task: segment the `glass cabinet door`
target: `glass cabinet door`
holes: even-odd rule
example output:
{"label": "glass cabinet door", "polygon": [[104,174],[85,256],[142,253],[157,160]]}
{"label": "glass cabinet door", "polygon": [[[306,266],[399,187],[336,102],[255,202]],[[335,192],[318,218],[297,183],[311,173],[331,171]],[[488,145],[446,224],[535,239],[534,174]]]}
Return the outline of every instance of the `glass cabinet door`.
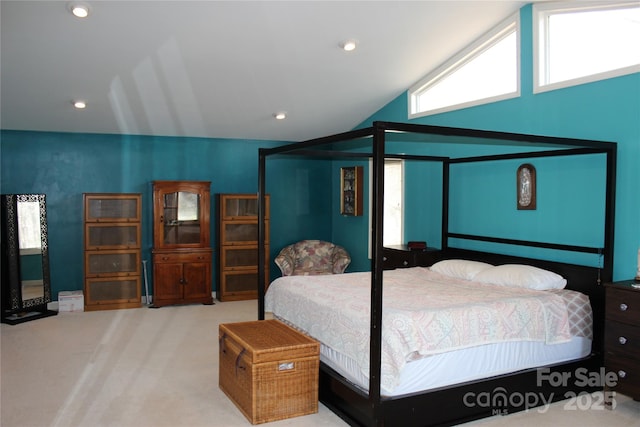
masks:
{"label": "glass cabinet door", "polygon": [[173,248],[188,247],[193,248],[209,246],[209,182],[191,181],[155,181],[154,186],[154,248]]}
{"label": "glass cabinet door", "polygon": [[85,222],[136,222],[140,221],[141,215],[141,194],[136,194],[84,193],[85,213]]}
{"label": "glass cabinet door", "polygon": [[125,224],[119,223],[85,223],[85,250],[116,249],[140,248],[140,223],[129,223]]}
{"label": "glass cabinet door", "polygon": [[85,253],[85,277],[91,277],[118,276],[139,275],[140,255],[140,250],[129,250],[127,251],[89,251]]}
{"label": "glass cabinet door", "polygon": [[[258,203],[259,201],[256,195],[250,194],[222,194],[220,197],[220,202],[222,210],[222,216],[224,220],[244,219],[248,219],[252,218],[257,219],[258,215]],[[269,218],[269,195],[266,195],[265,200],[265,218]]]}
{"label": "glass cabinet door", "polygon": [[138,290],[140,287],[140,277],[129,277],[125,278],[119,277],[110,277],[108,278],[88,278],[87,282],[85,298],[97,305],[112,304],[115,302],[132,302],[139,303]]}
{"label": "glass cabinet door", "polygon": [[[221,262],[225,269],[231,270],[246,269],[255,269],[258,264],[258,252],[255,245],[228,245],[226,246],[221,246],[220,249]],[[268,245],[265,249],[265,258],[268,264],[269,254],[269,249]]]}
{"label": "glass cabinet door", "polygon": [[163,195],[163,217],[161,220],[163,224],[163,244],[170,245],[199,244],[200,240],[201,225],[200,222],[200,194],[183,191],[168,193]]}
{"label": "glass cabinet door", "polygon": [[256,198],[248,198],[236,197],[234,198],[226,198],[224,207],[225,217],[250,216],[258,216],[258,204]]}

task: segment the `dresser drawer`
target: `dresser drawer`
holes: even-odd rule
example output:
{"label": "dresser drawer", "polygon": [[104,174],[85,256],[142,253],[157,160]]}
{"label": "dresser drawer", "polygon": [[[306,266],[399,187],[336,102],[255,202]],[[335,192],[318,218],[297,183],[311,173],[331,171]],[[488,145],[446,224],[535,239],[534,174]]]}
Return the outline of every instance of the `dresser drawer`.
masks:
{"label": "dresser drawer", "polygon": [[640,398],[640,368],[637,359],[607,355],[605,358],[606,371],[613,372],[617,375],[617,385],[609,388],[609,389],[615,391],[634,397],[636,399]]}
{"label": "dresser drawer", "polygon": [[631,324],[640,325],[640,292],[608,287],[606,291],[606,319]]}
{"label": "dresser drawer", "polygon": [[636,326],[612,321],[607,321],[605,327],[605,347],[608,352],[629,357],[636,357],[636,355],[640,354],[640,326]]}
{"label": "dresser drawer", "polygon": [[207,262],[211,262],[211,252],[192,252],[190,253],[158,253],[153,255],[153,263],[190,263]]}

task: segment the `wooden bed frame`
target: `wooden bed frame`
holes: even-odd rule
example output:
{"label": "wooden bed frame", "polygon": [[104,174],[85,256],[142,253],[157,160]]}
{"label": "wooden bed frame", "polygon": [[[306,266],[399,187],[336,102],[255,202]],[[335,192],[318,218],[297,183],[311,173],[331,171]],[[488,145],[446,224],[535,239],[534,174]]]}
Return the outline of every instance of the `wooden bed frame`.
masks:
{"label": "wooden bed frame", "polygon": [[[355,426],[372,426],[395,425],[406,427],[417,427],[437,425],[452,425],[498,414],[502,415],[573,397],[582,392],[603,391],[602,386],[584,380],[584,375],[599,373],[603,363],[604,307],[604,290],[601,283],[612,280],[615,202],[616,143],[607,142],[400,123],[374,122],[372,127],[259,151],[259,246],[264,248],[265,236],[264,221],[266,185],[266,160],[269,156],[286,155],[326,158],[372,158],[373,172],[372,230],[370,376],[369,393],[364,392],[321,362],[319,399],[349,424]],[[581,292],[589,296],[593,311],[594,335],[591,355],[582,359],[541,368],[534,368],[484,379],[397,397],[382,397],[380,391],[383,250],[382,230],[384,158],[395,158],[443,162],[442,238],[441,258],[446,259],[459,258],[489,262],[494,264],[517,263],[533,265],[556,272],[567,279],[567,288]],[[449,232],[449,165],[457,163],[589,154],[602,153],[606,159],[606,194],[604,202],[603,246],[599,248],[461,234]],[[390,153],[385,152],[385,137],[406,134],[411,140],[419,142],[471,141],[522,147],[545,147],[545,151],[531,151],[492,155],[456,158]],[[576,253],[588,253],[598,255],[599,266],[586,266],[450,247],[449,240],[490,242],[490,244],[532,247]],[[258,319],[264,319],[264,289],[258,287]],[[265,251],[259,251],[259,283],[264,283]],[[364,141],[370,142],[370,151],[359,152],[357,147]],[[336,146],[345,142],[353,142],[346,151],[336,150]],[[563,375],[568,379],[560,384],[554,380]]]}

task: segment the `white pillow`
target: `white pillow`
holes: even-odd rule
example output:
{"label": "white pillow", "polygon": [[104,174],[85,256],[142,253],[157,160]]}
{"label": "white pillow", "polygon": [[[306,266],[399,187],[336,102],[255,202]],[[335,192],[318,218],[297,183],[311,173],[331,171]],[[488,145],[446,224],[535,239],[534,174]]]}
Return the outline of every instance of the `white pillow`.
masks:
{"label": "white pillow", "polygon": [[440,261],[430,267],[431,270],[441,274],[460,279],[471,280],[480,272],[493,267],[493,265],[482,262],[458,259],[451,259]]}
{"label": "white pillow", "polygon": [[566,285],[567,281],[561,276],[555,273],[539,268],[527,265],[513,264],[505,264],[487,269],[479,273],[475,276],[474,281],[504,286],[517,287],[538,290],[563,289]]}

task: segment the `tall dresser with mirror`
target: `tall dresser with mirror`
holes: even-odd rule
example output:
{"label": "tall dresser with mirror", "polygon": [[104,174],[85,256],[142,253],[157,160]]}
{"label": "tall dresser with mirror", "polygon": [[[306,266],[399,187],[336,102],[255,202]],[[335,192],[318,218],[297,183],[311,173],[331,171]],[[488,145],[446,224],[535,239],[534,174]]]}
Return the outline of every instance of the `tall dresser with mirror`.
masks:
{"label": "tall dresser with mirror", "polygon": [[212,304],[212,250],[210,244],[210,181],[153,181],[153,238],[154,246],[152,251],[153,273],[153,308],[167,305],[195,303]]}

